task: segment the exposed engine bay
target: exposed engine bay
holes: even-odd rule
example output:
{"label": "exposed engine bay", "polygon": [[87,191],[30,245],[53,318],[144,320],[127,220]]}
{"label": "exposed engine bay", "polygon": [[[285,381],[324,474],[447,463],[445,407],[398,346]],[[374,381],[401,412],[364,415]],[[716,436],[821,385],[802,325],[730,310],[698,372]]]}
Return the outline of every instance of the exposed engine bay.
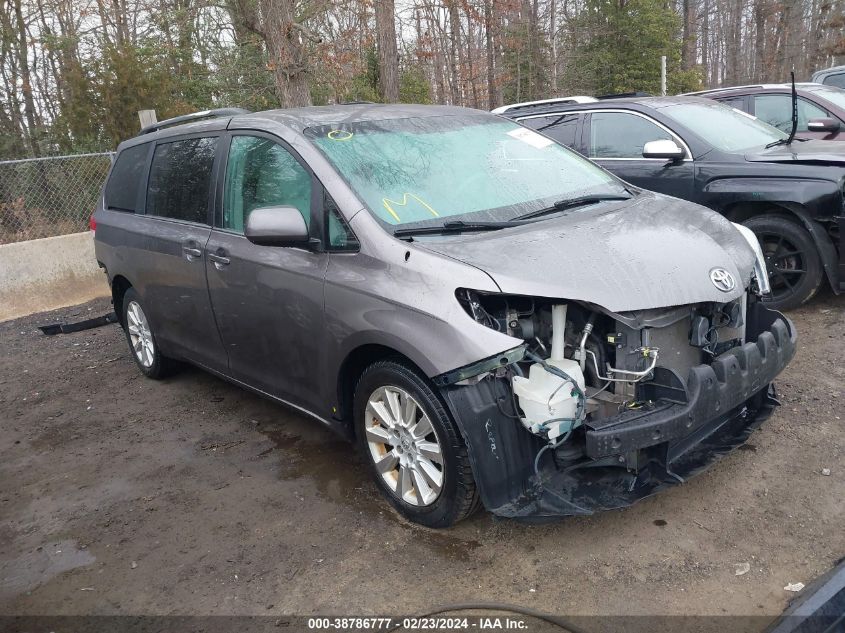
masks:
{"label": "exposed engine bay", "polygon": [[784,316],[765,307],[754,293],[746,293],[732,301],[617,313],[584,302],[484,293],[461,289],[456,292],[463,307],[478,323],[524,341],[517,355],[490,359],[491,364],[452,374],[442,386],[457,418],[485,421],[482,429],[467,424],[463,429],[476,463],[495,484],[481,491],[486,506],[501,516],[526,517],[559,516],[624,506],[667,485],[678,483],[741,443],[770,413],[776,403],[770,382],[794,354],[795,330]]}
{"label": "exposed engine bay", "polygon": [[462,303],[475,320],[493,329],[525,341],[527,347],[524,361],[510,365],[515,407],[528,431],[553,442],[589,420],[602,418],[646,405],[654,396],[655,369],[659,366],[672,374],[677,381],[684,385],[689,369],[745,342],[746,296],[726,304],[707,303],[693,306],[620,314],[607,313],[598,308],[577,302],[565,302],[516,296],[486,295],[463,289]]}

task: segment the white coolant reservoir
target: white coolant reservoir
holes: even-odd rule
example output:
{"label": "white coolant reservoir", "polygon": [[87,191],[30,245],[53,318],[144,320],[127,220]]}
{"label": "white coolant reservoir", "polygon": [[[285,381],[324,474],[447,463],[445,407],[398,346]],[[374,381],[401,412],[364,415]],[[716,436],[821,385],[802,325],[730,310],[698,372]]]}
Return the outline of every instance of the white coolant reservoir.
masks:
{"label": "white coolant reservoir", "polygon": [[564,358],[564,340],[566,317],[566,304],[552,306],[552,354],[545,364],[558,369],[570,377],[572,382],[548,371],[541,363],[535,363],[531,366],[527,377],[513,376],[513,390],[518,399],[519,405],[525,415],[522,419],[523,424],[533,433],[546,437],[552,441],[578,424],[580,420],[573,423],[578,413],[578,397],[573,392],[575,383],[582,394],[585,389],[585,382],[583,373],[578,362]]}

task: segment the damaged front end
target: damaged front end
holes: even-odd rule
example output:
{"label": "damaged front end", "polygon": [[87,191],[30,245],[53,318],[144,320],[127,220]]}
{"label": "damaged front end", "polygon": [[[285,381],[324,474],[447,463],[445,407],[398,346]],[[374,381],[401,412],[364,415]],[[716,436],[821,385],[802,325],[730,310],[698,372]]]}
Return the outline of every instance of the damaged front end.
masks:
{"label": "damaged front end", "polygon": [[626,506],[667,486],[680,483],[741,444],[768,417],[777,403],[771,383],[794,355],[797,335],[791,322],[780,313],[767,309],[754,293],[744,294],[729,303],[711,302],[661,309],[614,313],[589,303],[476,292],[462,289],[456,293],[465,310],[479,323],[523,341],[520,347],[434,378],[465,437],[484,507],[499,516],[537,520],[550,517],[585,514]]}

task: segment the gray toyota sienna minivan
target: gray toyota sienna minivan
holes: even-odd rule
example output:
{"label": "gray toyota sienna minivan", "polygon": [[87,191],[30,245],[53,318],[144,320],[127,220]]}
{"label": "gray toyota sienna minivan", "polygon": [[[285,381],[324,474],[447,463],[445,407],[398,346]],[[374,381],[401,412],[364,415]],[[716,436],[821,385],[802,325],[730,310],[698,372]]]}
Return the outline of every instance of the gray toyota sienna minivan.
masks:
{"label": "gray toyota sienna minivan", "polygon": [[121,144],[94,217],[97,259],[108,275],[115,308],[138,367],[149,378],[162,378],[182,360],[299,410],[356,441],[386,498],[408,519],[432,527],[450,526],[481,505],[499,516],[534,520],[621,507],[687,478],[744,441],[776,405],[772,381],[795,354],[796,333],[789,319],[765,307],[768,279],[764,259],[753,233],[700,206],[635,188],[543,135],[492,114],[457,107],[357,104],[252,113],[223,109],[164,121]]}

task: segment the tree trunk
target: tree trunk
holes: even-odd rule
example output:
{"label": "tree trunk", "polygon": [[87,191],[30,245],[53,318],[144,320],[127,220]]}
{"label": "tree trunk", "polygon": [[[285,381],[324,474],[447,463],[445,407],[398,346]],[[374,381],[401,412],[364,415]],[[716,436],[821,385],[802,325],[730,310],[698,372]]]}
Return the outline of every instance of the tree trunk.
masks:
{"label": "tree trunk", "polygon": [[765,36],[766,28],[766,8],[764,5],[764,0],[754,0],[754,7],[755,35],[755,45],[754,66],[753,79],[760,82],[765,81],[765,44],[766,40]]}
{"label": "tree trunk", "polygon": [[461,75],[463,68],[463,50],[461,46],[460,29],[460,15],[457,0],[448,0],[447,5],[449,17],[449,31],[451,75],[452,79],[451,83],[452,105],[462,105],[462,98],[463,92],[462,88]]}
{"label": "tree trunk", "polygon": [[495,0],[485,0],[484,9],[487,74],[488,99],[489,109],[493,109],[502,105],[502,95],[498,83],[497,71],[498,69],[497,61],[498,39],[498,21],[496,17],[496,11]]}
{"label": "tree trunk", "polygon": [[399,102],[399,78],[398,57],[396,40],[394,0],[375,0],[375,13],[379,69],[379,89],[381,98],[385,102]]}
{"label": "tree trunk", "polygon": [[36,139],[38,134],[36,119],[36,111],[32,86],[32,79],[29,66],[28,51],[28,40],[26,28],[22,13],[21,0],[15,0],[13,8],[18,32],[18,63],[21,79],[21,91],[23,95],[27,138],[33,158],[40,156],[40,150]]}
{"label": "tree trunk", "polygon": [[261,4],[263,23],[259,29],[264,38],[273,70],[277,93],[283,108],[307,106],[312,105],[308,79],[308,63],[303,36],[307,36],[307,30],[295,22],[295,0],[261,0]]}
{"label": "tree trunk", "polygon": [[695,37],[693,31],[693,17],[694,11],[693,0],[682,0],[682,33],[681,56],[681,65],[684,70],[690,70],[695,64]]}
{"label": "tree trunk", "polygon": [[709,71],[710,63],[710,58],[709,54],[710,48],[710,0],[704,0],[703,17],[702,23],[701,38],[702,64],[704,71],[704,79],[707,87],[711,87]]}

